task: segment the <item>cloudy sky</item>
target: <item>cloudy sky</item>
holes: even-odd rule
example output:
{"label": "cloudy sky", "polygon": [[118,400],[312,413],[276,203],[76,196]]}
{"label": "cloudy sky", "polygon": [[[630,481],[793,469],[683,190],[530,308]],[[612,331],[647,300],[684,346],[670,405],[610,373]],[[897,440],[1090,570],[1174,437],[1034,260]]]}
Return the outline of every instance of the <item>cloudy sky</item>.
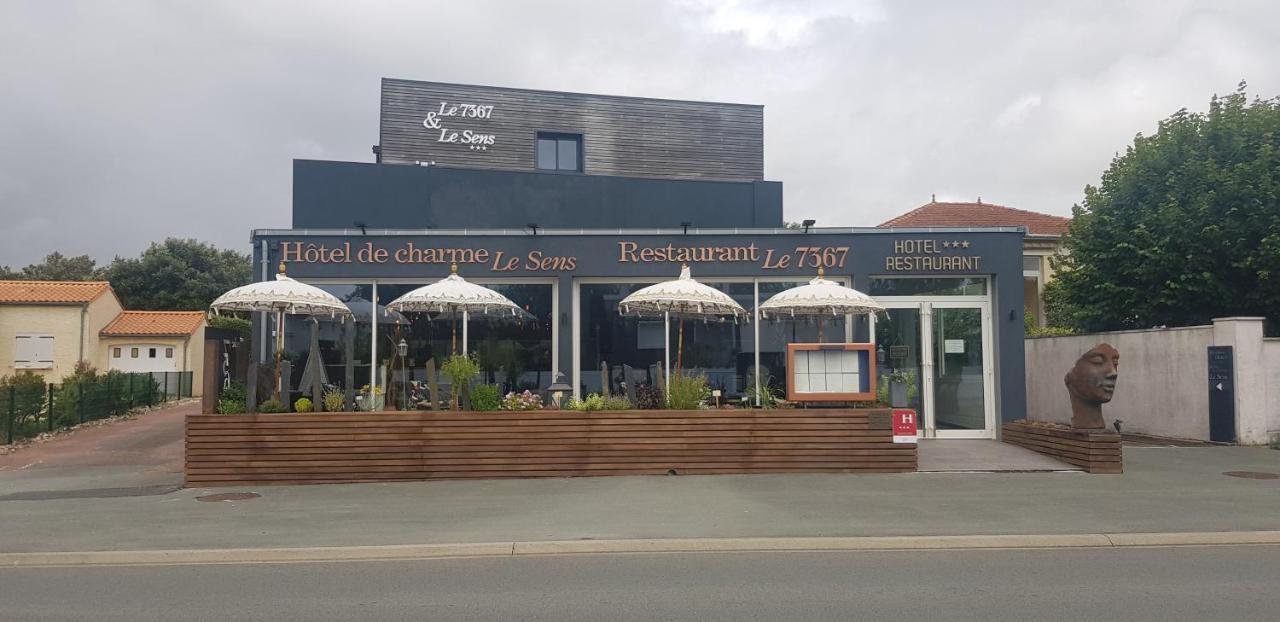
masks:
{"label": "cloudy sky", "polygon": [[85,2],[0,0],[0,263],[20,267],[56,250],[108,260],[116,254],[137,255],[150,241],[180,235],[247,250],[250,228],[289,226],[292,158],[369,161],[377,135],[379,78],[392,77],[626,95],[765,104],[766,178],[784,182],[788,219],[816,218],[821,225],[873,225],[930,199],[985,201],[1063,215],[1134,136],[1181,107],[1202,111],[1213,93],[1231,92],[1242,78],[1260,96],[1280,95],[1280,1],[877,2],[873,0],[605,1],[601,0],[356,2]]}

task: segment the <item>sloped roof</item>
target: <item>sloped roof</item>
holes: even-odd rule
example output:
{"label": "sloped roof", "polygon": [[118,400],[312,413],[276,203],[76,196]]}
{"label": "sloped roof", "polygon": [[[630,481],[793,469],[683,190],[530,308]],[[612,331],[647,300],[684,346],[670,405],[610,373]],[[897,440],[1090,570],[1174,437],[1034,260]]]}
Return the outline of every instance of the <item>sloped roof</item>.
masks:
{"label": "sloped roof", "polygon": [[0,282],[0,304],[82,304],[91,302],[112,289],[107,281],[44,281],[6,280]]}
{"label": "sloped roof", "polygon": [[193,333],[205,323],[206,314],[202,311],[123,311],[100,332],[101,336],[185,336]]}
{"label": "sloped roof", "polygon": [[938,202],[934,201],[882,223],[878,227],[929,227],[950,226],[973,227],[1010,226],[1025,226],[1030,234],[1060,236],[1067,234],[1069,218],[985,203],[953,202]]}

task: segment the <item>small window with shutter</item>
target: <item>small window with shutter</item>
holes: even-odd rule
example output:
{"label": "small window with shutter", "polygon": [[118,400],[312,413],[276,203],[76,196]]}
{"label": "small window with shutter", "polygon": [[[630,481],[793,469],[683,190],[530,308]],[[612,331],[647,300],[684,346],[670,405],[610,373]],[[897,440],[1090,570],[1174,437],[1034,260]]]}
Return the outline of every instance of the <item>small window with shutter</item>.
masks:
{"label": "small window with shutter", "polygon": [[15,350],[14,368],[19,369],[49,369],[53,367],[53,354],[54,336],[38,334],[20,334],[15,336]]}

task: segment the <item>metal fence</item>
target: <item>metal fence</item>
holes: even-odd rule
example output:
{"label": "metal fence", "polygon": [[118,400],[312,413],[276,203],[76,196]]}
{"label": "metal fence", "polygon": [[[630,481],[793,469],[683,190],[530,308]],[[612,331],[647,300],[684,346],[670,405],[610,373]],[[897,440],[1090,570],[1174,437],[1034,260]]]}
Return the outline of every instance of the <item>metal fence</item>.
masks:
{"label": "metal fence", "polygon": [[32,375],[8,377],[0,391],[0,416],[3,422],[0,437],[7,444],[33,437],[41,433],[74,426],[85,422],[126,413],[135,408],[151,406],[192,396],[193,372],[170,372],[136,373],[110,372],[102,374],[68,377],[58,384],[44,382],[42,378]]}

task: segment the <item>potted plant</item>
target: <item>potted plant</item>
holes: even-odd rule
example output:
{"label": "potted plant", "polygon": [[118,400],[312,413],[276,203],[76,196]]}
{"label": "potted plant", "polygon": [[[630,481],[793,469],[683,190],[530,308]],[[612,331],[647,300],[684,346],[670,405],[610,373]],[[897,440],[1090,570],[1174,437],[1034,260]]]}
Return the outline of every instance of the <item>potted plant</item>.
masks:
{"label": "potted plant", "polygon": [[894,369],[882,375],[878,398],[895,408],[908,408],[918,395],[917,373],[913,370],[900,370]]}
{"label": "potted plant", "polygon": [[359,393],[355,398],[357,410],[372,412],[380,411],[383,409],[385,402],[384,390],[380,387],[366,384],[361,388]]}

